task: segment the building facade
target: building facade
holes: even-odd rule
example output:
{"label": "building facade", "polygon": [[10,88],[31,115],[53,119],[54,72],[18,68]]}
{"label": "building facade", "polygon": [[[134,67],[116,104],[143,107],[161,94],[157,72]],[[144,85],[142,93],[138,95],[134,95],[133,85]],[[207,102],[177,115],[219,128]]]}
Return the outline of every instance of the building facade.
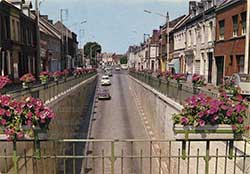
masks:
{"label": "building facade", "polygon": [[246,20],[247,0],[235,0],[221,5],[217,8],[216,13],[216,37],[215,52],[215,56],[217,71],[217,78],[216,80],[217,84],[221,84],[224,77],[226,76],[230,76],[234,73],[244,73],[245,53],[245,46],[246,24]]}

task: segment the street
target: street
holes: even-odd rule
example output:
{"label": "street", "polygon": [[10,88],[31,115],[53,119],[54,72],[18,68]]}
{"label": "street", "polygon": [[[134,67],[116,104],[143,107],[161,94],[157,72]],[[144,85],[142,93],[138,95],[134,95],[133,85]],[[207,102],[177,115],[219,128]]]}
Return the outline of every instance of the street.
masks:
{"label": "street", "polygon": [[[89,160],[88,169],[94,173],[110,173],[111,167],[110,160],[106,158],[106,156],[111,156],[112,149],[110,144],[112,143],[107,141],[111,139],[113,140],[116,139],[122,140],[127,139],[149,139],[144,126],[141,120],[133,95],[129,86],[129,78],[126,72],[115,72],[111,78],[112,85],[108,87],[105,87],[110,89],[112,99],[105,101],[98,101],[97,105],[96,112],[93,119],[91,134],[91,139],[97,139],[106,141],[108,142],[104,142],[92,143],[90,147],[92,154],[90,155],[99,156],[94,160]],[[126,142],[122,142],[116,143],[115,150],[115,156],[121,157],[115,161],[115,173],[139,173],[145,171],[144,173],[149,170],[149,164],[148,159],[143,159],[143,163],[147,164],[147,167],[138,161],[140,160],[127,157],[139,155],[142,151],[144,155],[149,153],[150,149],[146,142],[135,143],[131,142]],[[100,157],[105,156],[105,159],[105,160]],[[99,86],[99,89],[103,87]]]}

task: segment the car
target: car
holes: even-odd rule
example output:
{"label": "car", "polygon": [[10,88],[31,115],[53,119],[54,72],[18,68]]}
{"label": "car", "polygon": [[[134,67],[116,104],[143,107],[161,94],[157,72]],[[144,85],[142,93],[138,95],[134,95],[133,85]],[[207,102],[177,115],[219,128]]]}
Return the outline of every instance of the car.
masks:
{"label": "car", "polygon": [[236,86],[240,88],[241,90],[241,95],[248,96],[250,96],[250,74],[238,74],[236,73],[232,75],[231,78],[231,79],[235,81]]}
{"label": "car", "polygon": [[120,67],[116,67],[115,69],[116,71],[120,71],[121,70]]}
{"label": "car", "polygon": [[108,75],[104,75],[103,77],[102,75],[101,84],[103,86],[107,86],[111,85],[111,82]]}
{"label": "car", "polygon": [[112,71],[107,71],[104,73],[110,77],[112,77],[113,76]]}
{"label": "car", "polygon": [[99,93],[98,94],[98,99],[101,100],[110,100],[111,98],[111,97],[110,93],[108,89],[101,89]]}
{"label": "car", "polygon": [[122,70],[128,70],[128,65],[126,64],[122,64],[121,67]]}

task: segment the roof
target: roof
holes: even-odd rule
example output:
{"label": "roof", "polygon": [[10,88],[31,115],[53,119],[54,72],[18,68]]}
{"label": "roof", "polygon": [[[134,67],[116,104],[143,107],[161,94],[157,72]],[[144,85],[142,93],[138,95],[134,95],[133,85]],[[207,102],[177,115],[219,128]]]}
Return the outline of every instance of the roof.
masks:
{"label": "roof", "polygon": [[222,11],[227,9],[228,8],[233,7],[238,4],[245,3],[248,1],[246,0],[225,0],[217,7],[216,12],[217,13],[223,12]]}
{"label": "roof", "polygon": [[[56,38],[61,39],[61,37],[60,32],[53,26],[55,25],[53,25],[43,18],[38,18],[40,19],[39,22],[40,25],[39,26],[40,32],[42,32],[46,34]],[[34,13],[31,13],[31,18],[34,19],[36,18]]]}

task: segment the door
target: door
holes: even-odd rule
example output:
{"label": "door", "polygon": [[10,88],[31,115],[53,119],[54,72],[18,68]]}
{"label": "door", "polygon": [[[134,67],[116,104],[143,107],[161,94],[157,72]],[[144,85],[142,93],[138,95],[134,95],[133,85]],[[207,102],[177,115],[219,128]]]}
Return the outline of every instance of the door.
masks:
{"label": "door", "polygon": [[219,85],[223,83],[224,71],[224,57],[220,56],[222,57],[217,57],[216,59],[217,73],[217,80],[216,84]]}
{"label": "door", "polygon": [[213,55],[210,51],[210,53],[208,53],[208,83],[212,83],[212,67],[213,59]]}

